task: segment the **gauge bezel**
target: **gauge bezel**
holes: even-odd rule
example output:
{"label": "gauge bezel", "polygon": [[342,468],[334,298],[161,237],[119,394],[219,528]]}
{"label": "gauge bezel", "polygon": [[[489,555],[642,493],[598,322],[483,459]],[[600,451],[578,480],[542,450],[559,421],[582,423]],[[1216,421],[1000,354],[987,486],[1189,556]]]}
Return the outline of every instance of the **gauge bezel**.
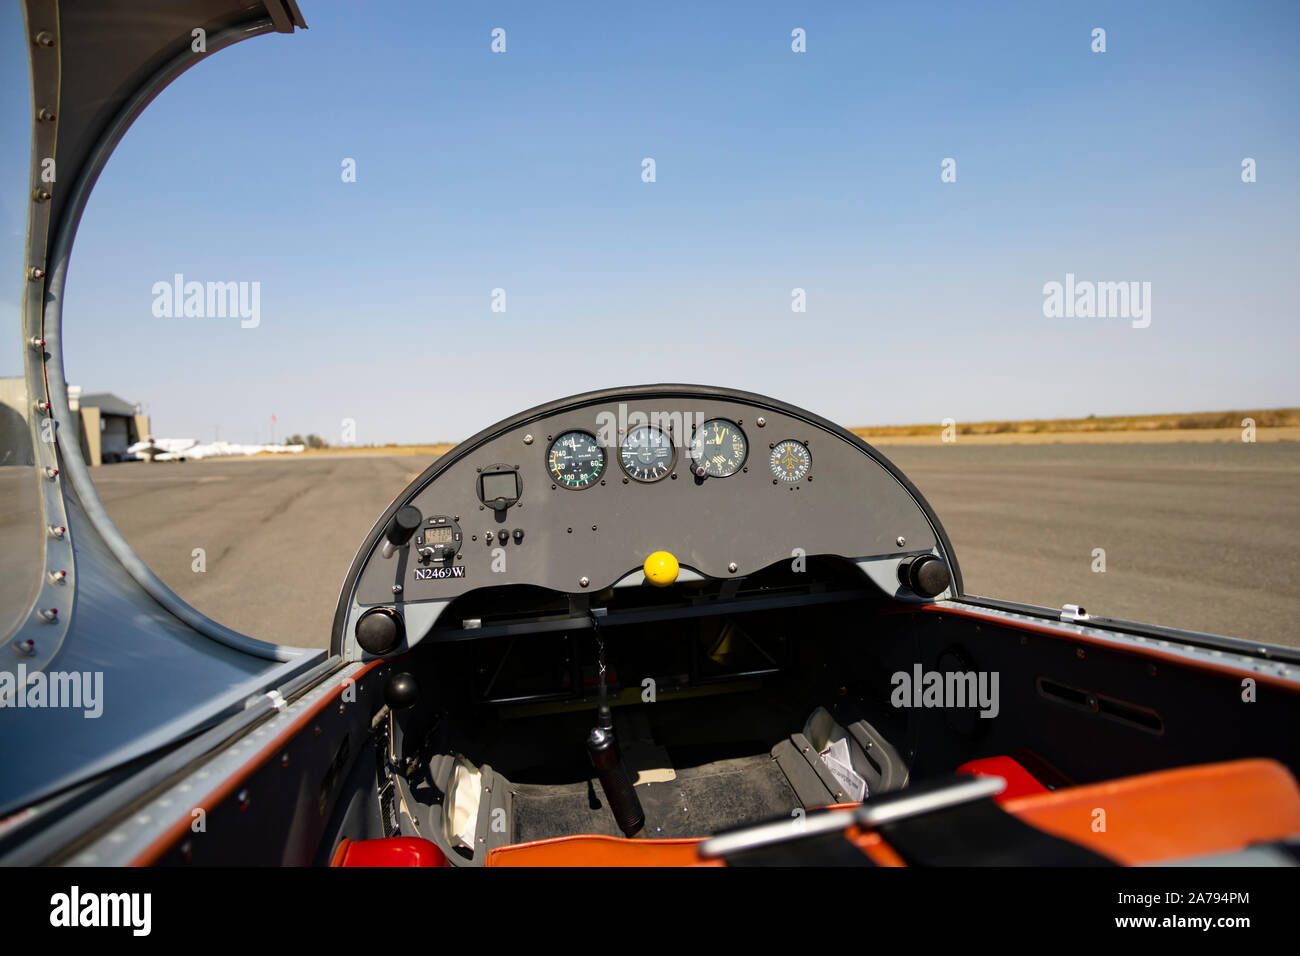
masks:
{"label": "gauge bezel", "polygon": [[687,454],[691,461],[693,472],[696,459],[693,452],[696,435],[707,426],[716,422],[722,422],[729,425],[738,431],[742,438],[744,445],[744,454],[734,470],[725,475],[711,475],[706,473],[705,477],[720,479],[730,478],[742,473],[746,467],[751,448],[751,441],[749,436],[738,422],[728,418],[718,416],[705,420],[692,430],[690,444],[687,449]]}
{"label": "gauge bezel", "polygon": [[[653,484],[663,480],[671,475],[675,470],[678,458],[677,449],[670,432],[658,426],[649,424],[635,425],[621,436],[618,446],[618,461],[620,468],[629,479],[644,484]],[[667,470],[661,476],[649,478],[641,478],[629,471],[623,459],[623,452],[631,435],[642,428],[657,432],[666,439],[671,455]]]}
{"label": "gauge bezel", "polygon": [[[769,463],[772,477],[787,485],[794,485],[806,479],[811,475],[812,465],[812,458],[811,451],[807,443],[797,439],[783,439],[774,443],[769,458]],[[788,478],[777,470],[775,459],[779,448],[787,444],[793,444],[802,448],[807,458],[807,470],[799,478]]]}
{"label": "gauge bezel", "polygon": [[[583,428],[566,428],[557,434],[547,445],[544,464],[549,480],[554,487],[574,491],[585,491],[598,484],[604,478],[609,462],[608,449],[601,445],[597,436]],[[558,478],[552,469],[552,453],[554,446],[567,436],[577,434],[586,436],[601,453],[601,464],[598,471],[588,484],[579,487],[568,485]]]}

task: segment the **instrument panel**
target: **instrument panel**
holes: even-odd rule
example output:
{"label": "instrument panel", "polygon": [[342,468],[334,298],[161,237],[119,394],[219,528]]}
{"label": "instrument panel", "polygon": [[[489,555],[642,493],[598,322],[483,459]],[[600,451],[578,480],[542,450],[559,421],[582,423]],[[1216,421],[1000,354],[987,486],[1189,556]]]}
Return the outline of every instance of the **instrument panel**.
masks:
{"label": "instrument panel", "polygon": [[[594,593],[618,583],[641,583],[643,563],[651,553],[670,552],[684,568],[708,578],[735,579],[778,562],[816,555],[836,555],[853,560],[939,550],[938,524],[911,485],[880,454],[843,429],[812,414],[762,396],[697,386],[644,386],[577,396],[524,412],[477,435],[438,460],[407,488],[376,526],[355,563],[343,596],[356,607],[450,600],[475,588],[527,584],[573,594]],[[418,513],[421,533],[399,546],[385,545],[385,538],[406,506]]]}

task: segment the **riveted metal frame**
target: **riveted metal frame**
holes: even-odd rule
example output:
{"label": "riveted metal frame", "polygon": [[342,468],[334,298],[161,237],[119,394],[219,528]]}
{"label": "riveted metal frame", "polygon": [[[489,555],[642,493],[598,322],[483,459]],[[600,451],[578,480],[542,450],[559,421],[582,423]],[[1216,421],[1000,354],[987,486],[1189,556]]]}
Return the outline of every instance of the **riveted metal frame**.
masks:
{"label": "riveted metal frame", "polygon": [[60,77],[59,21],[56,0],[31,0],[23,6],[32,78],[32,134],[28,185],[29,207],[25,269],[26,284],[22,308],[22,330],[27,411],[45,532],[41,560],[41,580],[34,602],[7,643],[5,670],[25,663],[29,676],[47,667],[66,637],[75,597],[76,581],[71,529],[65,505],[58,456],[58,434],[48,380],[49,353],[45,347],[44,306],[47,276],[47,250],[50,233],[51,196],[58,183],[42,181],[43,161],[54,157],[58,125]]}
{"label": "riveted metal frame", "polygon": [[[140,558],[112,521],[95,488],[76,438],[77,423],[70,406],[64,374],[61,319],[64,287],[74,239],[81,216],[97,178],[127,130],[153,99],[182,73],[201,60],[237,42],[275,30],[272,17],[266,16],[231,26],[209,36],[206,51],[200,54],[187,47],[153,75],[124,102],[121,109],[99,136],[80,169],[76,170],[66,198],[60,200],[60,216],[50,232],[48,273],[40,303],[41,336],[45,343],[43,390],[52,417],[60,467],[59,483],[66,477],[97,534],[128,573],[167,612],[207,638],[237,650],[263,659],[287,662],[314,656],[306,650],[266,642],[240,633],[207,617],[174,593]],[[50,0],[28,0],[31,5],[52,4]]]}

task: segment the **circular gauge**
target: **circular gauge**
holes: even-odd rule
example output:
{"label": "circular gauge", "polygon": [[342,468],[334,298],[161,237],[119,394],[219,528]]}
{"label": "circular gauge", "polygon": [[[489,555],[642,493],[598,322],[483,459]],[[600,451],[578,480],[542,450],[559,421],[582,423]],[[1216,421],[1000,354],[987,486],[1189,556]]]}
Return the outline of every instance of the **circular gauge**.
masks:
{"label": "circular gauge", "polygon": [[747,454],[747,444],[744,434],[738,425],[725,419],[716,419],[705,422],[697,429],[691,445],[691,454],[697,476],[728,477],[739,471],[744,464]]}
{"label": "circular gauge", "polygon": [[588,488],[600,479],[606,467],[606,456],[595,437],[584,431],[569,431],[560,435],[552,442],[547,455],[547,468],[557,486],[578,490]]}
{"label": "circular gauge", "polygon": [[801,480],[809,473],[811,466],[811,456],[808,447],[797,440],[784,440],[775,445],[769,458],[773,476],[780,481],[792,484]]}
{"label": "circular gauge", "polygon": [[669,437],[660,429],[650,426],[638,426],[629,431],[620,448],[620,463],[629,477],[640,482],[655,482],[669,474],[675,462],[675,451]]}

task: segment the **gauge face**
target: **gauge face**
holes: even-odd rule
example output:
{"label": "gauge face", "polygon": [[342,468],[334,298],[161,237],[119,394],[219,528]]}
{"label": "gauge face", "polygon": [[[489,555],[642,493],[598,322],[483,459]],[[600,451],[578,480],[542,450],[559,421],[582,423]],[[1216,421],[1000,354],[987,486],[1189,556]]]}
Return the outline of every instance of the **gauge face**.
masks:
{"label": "gauge face", "polygon": [[808,447],[797,440],[785,440],[776,444],[771,453],[770,462],[773,476],[781,482],[794,483],[800,481],[809,473],[811,466],[811,456]]}
{"label": "gauge face", "polygon": [[706,422],[697,429],[691,447],[691,455],[697,470],[702,468],[705,474],[712,477],[728,477],[739,471],[744,463],[747,453],[746,438],[737,424],[723,419],[715,419]]}
{"label": "gauge face", "polygon": [[569,431],[558,436],[552,443],[548,452],[547,463],[549,473],[557,486],[578,490],[588,488],[599,480],[606,468],[606,456],[594,436],[582,431]]}
{"label": "gauge face", "polygon": [[629,477],[640,482],[655,482],[669,474],[675,461],[675,453],[671,440],[662,430],[651,426],[639,426],[629,431],[620,448],[620,463]]}

